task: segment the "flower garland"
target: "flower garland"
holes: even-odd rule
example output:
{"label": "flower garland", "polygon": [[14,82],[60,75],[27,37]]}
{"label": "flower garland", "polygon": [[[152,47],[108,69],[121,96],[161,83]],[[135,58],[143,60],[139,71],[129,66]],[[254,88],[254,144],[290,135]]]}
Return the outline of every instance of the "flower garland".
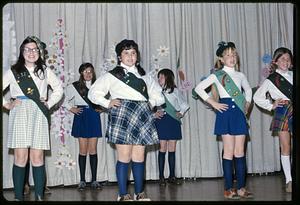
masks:
{"label": "flower garland", "polygon": [[[55,137],[55,139],[59,141],[59,145],[55,164],[57,168],[61,170],[65,167],[69,169],[74,169],[76,164],[74,160],[73,160],[66,142],[70,136],[70,132],[72,124],[72,115],[60,103],[56,106],[57,110],[51,115],[51,135]],[[52,54],[46,56],[46,65],[52,69],[59,78],[61,80],[63,89],[67,88],[67,85],[71,83],[74,77],[74,72],[66,71],[64,65],[64,54],[65,50],[69,45],[67,35],[64,31],[64,24],[62,19],[58,19],[56,23],[56,30],[49,44],[49,48],[53,50]]]}

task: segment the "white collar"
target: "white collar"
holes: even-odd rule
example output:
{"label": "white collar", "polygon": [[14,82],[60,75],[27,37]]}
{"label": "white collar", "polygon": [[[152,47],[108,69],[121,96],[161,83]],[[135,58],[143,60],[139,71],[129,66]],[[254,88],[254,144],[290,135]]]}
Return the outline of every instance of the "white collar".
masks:
{"label": "white collar", "polygon": [[136,73],[137,71],[136,67],[134,66],[136,65],[134,65],[130,67],[126,65],[121,62],[121,64],[119,64],[127,70],[125,71],[126,73],[129,72]]}
{"label": "white collar", "polygon": [[284,76],[290,76],[290,74],[289,70],[285,71],[283,71],[280,69],[276,69],[276,72]]}
{"label": "white collar", "polygon": [[85,81],[86,86],[89,88],[91,86],[92,82],[90,79],[89,81]]}
{"label": "white collar", "polygon": [[230,67],[226,66],[224,66],[223,69],[225,72],[230,72],[228,73],[232,72],[235,72],[235,68]]}

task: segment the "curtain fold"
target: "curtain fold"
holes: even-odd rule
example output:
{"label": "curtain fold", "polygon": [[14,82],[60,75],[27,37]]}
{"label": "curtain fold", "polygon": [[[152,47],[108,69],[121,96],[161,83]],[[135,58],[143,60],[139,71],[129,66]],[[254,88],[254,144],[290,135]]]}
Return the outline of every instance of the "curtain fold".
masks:
{"label": "curtain fold", "polygon": [[[176,76],[176,83],[178,87],[182,87],[182,80],[177,72],[182,71],[185,77],[193,86],[197,85],[201,78],[209,75],[216,59],[215,52],[219,41],[234,41],[241,59],[241,70],[247,77],[252,88],[256,87],[262,78],[261,70],[266,66],[262,59],[265,54],[271,55],[277,47],[284,46],[293,50],[293,11],[294,5],[289,3],[10,3],[10,19],[15,22],[14,26],[16,33],[16,43],[18,47],[26,36],[35,35],[41,38],[47,45],[50,55],[53,51],[48,46],[55,32],[57,19],[62,19],[70,46],[64,50],[64,70],[74,74],[71,78],[73,82],[79,78],[78,68],[82,62],[90,62],[95,66],[97,78],[107,69],[112,67],[115,55],[114,48],[115,44],[125,38],[134,40],[138,43],[141,54],[141,66],[156,77],[157,68],[171,68]],[[200,100],[196,100],[192,97],[191,90],[181,91],[191,108],[182,120],[182,129],[183,139],[177,144],[175,173],[177,177],[219,177],[223,175],[221,162],[222,142],[213,134],[215,117],[215,113]],[[279,171],[280,167],[279,144],[278,137],[272,136],[269,130],[271,119],[270,113],[263,112],[254,105],[250,119],[251,123],[249,141],[247,141],[247,173],[259,173]],[[79,149],[78,141],[71,136],[66,136],[65,147],[58,138],[51,133],[51,151],[46,153],[46,170],[48,186],[78,184],[80,179],[78,164],[58,168],[56,163],[59,151],[63,148],[77,164]],[[98,142],[98,166],[97,181],[116,181],[115,171],[116,157],[116,151],[114,147],[106,142],[105,135],[107,120],[107,114],[101,114],[103,136]],[[13,160],[13,152],[6,148],[8,113],[3,113],[3,188],[11,188],[13,185],[11,176]],[[150,180],[155,180],[159,178],[157,156],[159,145],[154,145],[146,148],[146,156],[145,179]],[[89,164],[89,158],[87,158],[87,182],[91,179]],[[169,170],[166,164],[164,175],[168,176]],[[66,113],[71,119],[73,115]],[[164,49],[164,54],[158,53]],[[31,175],[29,181],[33,184]],[[8,55],[4,50],[3,55]]]}

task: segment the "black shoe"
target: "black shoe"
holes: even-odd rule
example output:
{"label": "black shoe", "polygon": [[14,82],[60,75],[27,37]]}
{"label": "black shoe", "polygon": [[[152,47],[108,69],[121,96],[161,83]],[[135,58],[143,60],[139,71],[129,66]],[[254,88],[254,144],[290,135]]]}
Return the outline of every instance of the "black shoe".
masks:
{"label": "black shoe", "polygon": [[175,177],[169,177],[168,179],[168,183],[177,185],[181,185],[182,184],[181,180],[180,180]]}
{"label": "black shoe", "polygon": [[86,182],[82,181],[81,181],[78,186],[78,188],[81,192],[82,191],[84,190],[86,186]]}
{"label": "black shoe", "polygon": [[93,181],[91,184],[91,189],[95,189],[94,190],[98,189],[98,190],[102,189],[102,185],[98,182],[97,181]]}
{"label": "black shoe", "polygon": [[159,185],[162,186],[166,186],[166,182],[165,178],[160,178],[159,181]]}

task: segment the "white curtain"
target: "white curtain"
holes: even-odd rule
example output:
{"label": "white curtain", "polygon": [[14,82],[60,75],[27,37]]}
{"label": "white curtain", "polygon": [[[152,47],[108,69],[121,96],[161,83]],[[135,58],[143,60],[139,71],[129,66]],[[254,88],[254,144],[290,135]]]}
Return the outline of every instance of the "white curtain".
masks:
{"label": "white curtain", "polygon": [[[215,57],[215,51],[220,40],[235,42],[241,59],[241,71],[245,73],[251,86],[256,87],[262,78],[261,70],[265,65],[261,58],[266,54],[271,55],[276,48],[282,46],[293,49],[293,13],[294,5],[289,3],[13,3],[8,5],[11,19],[15,24],[17,47],[27,35],[36,35],[48,45],[57,30],[55,26],[58,19],[62,19],[69,46],[64,51],[64,68],[66,72],[75,73],[70,77],[72,82],[79,78],[78,69],[82,62],[91,62],[96,68],[97,76],[101,75],[109,66],[107,59],[113,59],[114,55],[113,45],[125,38],[133,39],[138,43],[141,53],[142,65],[147,72],[152,72],[155,77],[156,68],[167,67],[174,71],[178,88],[182,82],[178,74],[179,70],[183,71],[186,80],[194,86],[199,83],[201,78],[207,76],[214,65]],[[176,156],[176,176],[181,177],[217,177],[222,176],[222,166],[221,162],[222,142],[213,135],[215,115],[204,103],[193,98],[190,90],[182,92],[191,108],[184,118],[182,126],[183,139],[178,142]],[[259,173],[280,171],[279,146],[278,137],[272,137],[269,128],[271,118],[270,114],[262,112],[254,105],[250,120],[250,136],[247,145],[247,163],[248,173]],[[72,136],[65,136],[65,145],[51,132],[51,152],[47,152],[46,159],[47,185],[51,186],[63,184],[67,185],[76,184],[80,181],[78,165],[58,166],[57,161],[63,147],[67,154],[68,158],[76,162],[78,157],[78,143]],[[116,181],[115,169],[116,157],[115,150],[103,137],[98,143],[98,170],[97,181]],[[3,187],[8,188],[13,186],[11,174],[13,159],[12,151],[6,148],[7,126],[7,113],[3,113]],[[147,147],[145,176],[147,180],[158,179],[157,146]],[[107,115],[102,113],[102,129],[104,136]],[[87,160],[87,181],[91,178],[89,166]],[[166,165],[166,176],[168,176],[168,166]],[[163,50],[165,55],[157,54]],[[4,49],[3,56],[8,55]]]}

